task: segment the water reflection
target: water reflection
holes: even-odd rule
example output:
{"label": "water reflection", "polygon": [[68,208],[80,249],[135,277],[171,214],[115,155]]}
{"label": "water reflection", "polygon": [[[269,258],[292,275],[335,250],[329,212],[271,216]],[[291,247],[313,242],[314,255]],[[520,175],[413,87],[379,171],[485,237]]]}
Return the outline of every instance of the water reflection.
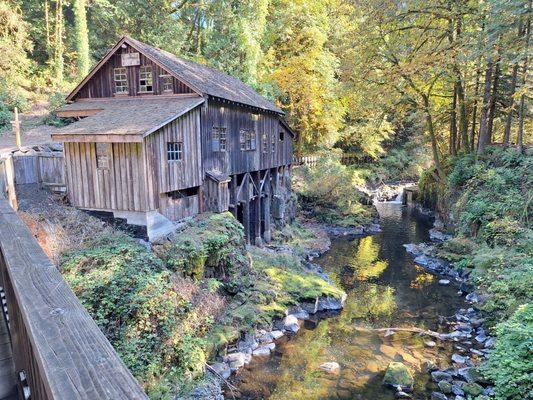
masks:
{"label": "water reflection", "polygon": [[[423,370],[423,364],[428,360],[445,367],[452,350],[449,343],[440,343],[432,349],[424,345],[426,338],[407,332],[398,332],[389,336],[374,328],[399,327],[416,327],[439,330],[438,316],[451,314],[461,300],[455,294],[456,288],[439,286],[434,277],[415,265],[403,247],[404,243],[426,241],[431,220],[397,204],[380,204],[379,209],[383,231],[377,235],[351,240],[342,239],[334,241],[331,251],[319,260],[331,277],[344,287],[348,294],[345,308],[340,314],[323,319],[317,324],[307,323],[297,336],[278,345],[277,354],[265,359],[254,359],[246,369],[240,371],[234,381],[242,399],[371,399],[381,400],[394,399],[394,392],[382,386],[381,381],[388,363],[392,361],[403,361],[416,376],[414,399],[429,399],[428,376]],[[339,375],[329,375],[320,371],[318,365],[330,361],[336,361],[342,366]]]}

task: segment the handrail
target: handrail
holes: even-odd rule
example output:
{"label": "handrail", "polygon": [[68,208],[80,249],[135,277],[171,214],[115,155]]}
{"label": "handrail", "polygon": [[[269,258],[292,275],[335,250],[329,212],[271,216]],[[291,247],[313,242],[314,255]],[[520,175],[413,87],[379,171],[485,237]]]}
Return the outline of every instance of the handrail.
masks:
{"label": "handrail", "polygon": [[39,400],[58,399],[70,400],[81,399],[147,399],[146,395],[106,338],[54,266],[44,253],[27,227],[10,206],[7,200],[0,198],[0,281],[5,290],[8,307],[14,364],[18,376],[25,377],[31,398]]}

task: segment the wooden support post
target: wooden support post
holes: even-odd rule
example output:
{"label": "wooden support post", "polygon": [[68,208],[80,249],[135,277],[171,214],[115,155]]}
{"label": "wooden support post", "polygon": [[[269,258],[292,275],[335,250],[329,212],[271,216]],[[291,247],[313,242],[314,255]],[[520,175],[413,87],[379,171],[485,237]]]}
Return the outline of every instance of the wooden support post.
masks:
{"label": "wooden support post", "polygon": [[243,184],[242,182],[243,190],[243,222],[246,240],[246,244],[250,244],[250,233],[251,235],[250,228],[250,203],[249,186],[250,184],[249,179],[250,179],[248,174],[245,174],[243,178]]}
{"label": "wooden support post", "polygon": [[15,106],[14,113],[14,121],[11,122],[12,124],[16,140],[16,146],[20,149],[22,146],[20,130],[20,124],[18,112],[18,108],[16,107]]}
{"label": "wooden support post", "polygon": [[269,175],[268,180],[265,184],[265,197],[262,198],[263,207],[262,208],[263,213],[264,227],[263,240],[268,244],[271,240],[271,223],[270,225],[271,219],[270,211],[271,199],[271,192],[270,177]]}
{"label": "wooden support post", "polygon": [[255,188],[258,188],[254,201],[253,217],[254,221],[254,233],[253,231],[254,239],[254,244],[258,246],[262,245],[261,236],[261,196],[260,189],[261,181],[260,176],[261,172],[257,171],[252,173]]}
{"label": "wooden support post", "polygon": [[237,182],[237,175],[233,175],[229,184],[230,186],[230,203],[232,203],[233,204],[232,213],[237,220],[238,217],[238,204],[239,202],[237,198],[238,183]]}

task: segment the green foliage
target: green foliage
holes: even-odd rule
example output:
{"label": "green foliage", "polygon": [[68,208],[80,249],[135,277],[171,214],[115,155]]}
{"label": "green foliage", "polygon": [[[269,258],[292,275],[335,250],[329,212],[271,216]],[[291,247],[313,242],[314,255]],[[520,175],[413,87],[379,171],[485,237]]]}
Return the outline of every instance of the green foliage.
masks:
{"label": "green foliage", "polygon": [[440,202],[445,201],[453,214],[460,237],[446,242],[441,246],[440,255],[453,262],[456,267],[472,269],[470,280],[486,299],[477,306],[483,311],[488,326],[496,327],[497,345],[482,368],[486,376],[495,381],[496,399],[525,399],[533,396],[531,389],[531,375],[533,336],[533,298],[531,290],[533,286],[533,232],[530,218],[533,156],[518,154],[515,149],[493,148],[488,147],[485,155],[476,161],[473,156],[462,155],[452,158],[447,166],[449,171],[447,186],[437,193]]}
{"label": "green foliage", "polygon": [[389,139],[393,133],[393,127],[391,123],[384,119],[374,120],[361,122],[348,126],[343,132],[335,146],[340,148],[345,152],[359,154],[362,159],[366,157],[375,160],[384,153],[383,142]]}
{"label": "green foliage", "polygon": [[496,399],[500,400],[515,399],[528,399],[533,398],[533,390],[531,384],[533,380],[533,354],[531,350],[533,346],[533,305],[525,304],[517,309],[515,313],[506,321],[499,324],[496,329],[498,337],[495,348],[490,354],[487,361],[483,367],[483,371],[489,378],[495,382]]}
{"label": "green foliage", "polygon": [[216,270],[235,264],[238,257],[236,253],[244,251],[244,232],[242,227],[234,217],[228,213],[222,214],[208,214],[202,215],[191,221],[184,230],[173,236],[172,240],[155,246],[154,249],[157,255],[164,261],[166,265],[174,271],[178,271],[186,276],[192,277],[198,280],[203,278],[206,266]]}
{"label": "green foliage", "polygon": [[65,104],[65,96],[60,92],[55,92],[50,95],[49,98],[50,109],[49,114],[45,117],[44,122],[45,124],[57,127],[62,127],[71,123],[75,120],[71,118],[62,118],[57,115],[57,110]]}
{"label": "green foliage", "polygon": [[87,248],[65,254],[61,264],[62,274],[132,372],[149,391],[156,387],[160,389],[165,379],[170,375],[177,379],[190,379],[202,373],[206,356],[204,335],[222,309],[223,303],[219,296],[203,291],[191,282],[175,276],[166,268],[160,260],[133,239],[125,235],[116,235],[101,238],[88,244]]}
{"label": "green foliage", "polygon": [[345,226],[357,226],[371,222],[375,215],[370,198],[358,188],[364,185],[364,181],[358,171],[340,163],[340,151],[328,151],[320,154],[316,166],[311,167],[303,166],[295,170],[293,188],[297,194],[301,205],[305,212],[312,214],[316,219],[324,223]]}
{"label": "green foliage", "polygon": [[3,101],[0,101],[0,129],[7,127],[10,125],[10,121],[12,121],[12,116],[11,112],[7,106]]}

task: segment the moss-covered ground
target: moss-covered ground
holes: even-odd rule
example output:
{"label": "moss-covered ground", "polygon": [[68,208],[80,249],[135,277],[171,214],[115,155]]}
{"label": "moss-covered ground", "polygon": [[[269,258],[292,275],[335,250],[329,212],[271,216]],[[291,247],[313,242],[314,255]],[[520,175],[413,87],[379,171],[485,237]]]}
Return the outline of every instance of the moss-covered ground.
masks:
{"label": "moss-covered ground", "polygon": [[[245,246],[243,228],[229,213],[221,214],[202,214],[193,219],[170,239],[155,243],[150,250],[128,235],[116,232],[102,234],[78,248],[65,252],[61,259],[60,268],[65,278],[128,366],[152,398],[171,398],[178,392],[202,376],[205,364],[217,351],[239,338],[242,333],[258,328],[269,327],[275,319],[283,317],[287,309],[300,301],[326,295],[340,297],[343,291],[306,270],[296,254]],[[300,244],[304,247],[311,234],[300,226],[292,239],[305,233],[309,236]]]}

